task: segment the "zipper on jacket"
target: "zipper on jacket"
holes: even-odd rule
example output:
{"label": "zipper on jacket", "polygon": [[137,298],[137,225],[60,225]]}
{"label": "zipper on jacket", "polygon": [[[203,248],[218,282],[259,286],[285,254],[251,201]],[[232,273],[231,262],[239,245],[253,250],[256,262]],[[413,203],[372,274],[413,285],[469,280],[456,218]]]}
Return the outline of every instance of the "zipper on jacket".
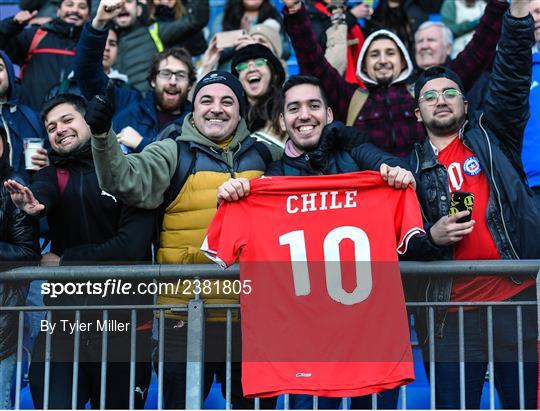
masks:
{"label": "zipper on jacket", "polygon": [[89,235],[90,232],[89,227],[87,216],[86,208],[84,198],[83,196],[84,194],[83,174],[81,173],[79,176],[79,194],[81,202],[81,213],[84,224],[83,226],[85,230],[86,236],[86,238],[89,244],[92,243],[91,239]]}
{"label": "zipper on jacket", "polygon": [[393,145],[395,148],[396,144],[396,134],[394,124],[394,119],[392,111],[392,106],[389,100],[388,93],[390,88],[386,87],[385,90],[385,99],[386,105],[388,109],[387,112],[389,116],[392,127],[391,128],[391,133]]}

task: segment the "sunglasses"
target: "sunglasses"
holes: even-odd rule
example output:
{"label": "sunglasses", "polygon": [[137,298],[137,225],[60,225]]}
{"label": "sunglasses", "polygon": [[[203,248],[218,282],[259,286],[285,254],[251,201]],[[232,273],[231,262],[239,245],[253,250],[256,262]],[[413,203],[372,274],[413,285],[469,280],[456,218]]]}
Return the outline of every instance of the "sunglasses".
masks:
{"label": "sunglasses", "polygon": [[425,104],[432,105],[436,103],[441,95],[445,101],[452,101],[457,97],[463,95],[460,91],[454,88],[450,88],[440,92],[432,90],[427,91],[423,93],[419,100],[427,103]]}
{"label": "sunglasses", "polygon": [[253,64],[256,68],[261,67],[267,64],[267,59],[263,58],[256,58],[258,59],[249,60],[245,62],[240,63],[235,66],[236,71],[239,73],[248,69],[250,64]]}

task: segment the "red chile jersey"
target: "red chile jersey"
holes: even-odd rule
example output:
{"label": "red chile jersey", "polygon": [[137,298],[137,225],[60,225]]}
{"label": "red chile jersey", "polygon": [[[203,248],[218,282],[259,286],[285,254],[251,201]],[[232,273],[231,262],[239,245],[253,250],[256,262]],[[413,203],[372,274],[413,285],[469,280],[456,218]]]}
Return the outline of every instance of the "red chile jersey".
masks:
{"label": "red chile jersey", "polygon": [[264,177],[251,181],[251,194],[239,201],[221,204],[210,226],[202,250],[223,267],[233,264],[240,253],[241,281],[251,280],[251,292],[241,294],[242,336],[242,380],[244,395],[266,397],[286,393],[299,393],[322,396],[347,397],[370,394],[409,383],[414,379],[414,375],[404,297],[396,252],[405,253],[409,239],[423,230],[419,205],[413,189],[397,190],[388,187],[377,172],[358,172],[347,174],[310,177]]}

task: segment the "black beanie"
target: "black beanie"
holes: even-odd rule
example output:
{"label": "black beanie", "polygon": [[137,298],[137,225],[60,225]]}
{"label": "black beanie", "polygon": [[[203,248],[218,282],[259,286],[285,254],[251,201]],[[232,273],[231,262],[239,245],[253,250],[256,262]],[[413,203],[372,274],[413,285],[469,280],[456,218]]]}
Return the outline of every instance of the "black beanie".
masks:
{"label": "black beanie", "polygon": [[431,80],[438,78],[446,78],[456,83],[460,91],[464,94],[464,89],[460,78],[455,72],[448,68],[444,66],[435,66],[429,68],[422,73],[417,80],[415,84],[414,90],[415,100],[418,105],[419,96],[420,92],[426,83]]}
{"label": "black beanie", "polygon": [[265,58],[272,69],[272,73],[277,76],[278,84],[283,84],[285,77],[285,71],[280,61],[269,48],[260,44],[252,44],[238,50],[233,56],[231,63],[231,71],[234,76],[239,77],[239,74],[236,69],[236,65],[242,62],[258,58]]}
{"label": "black beanie", "polygon": [[231,89],[236,96],[238,100],[240,108],[240,115],[244,117],[246,102],[244,91],[240,82],[235,76],[228,72],[219,70],[214,70],[216,71],[212,71],[203,77],[196,85],[193,96],[193,103],[195,103],[196,96],[201,89],[206,86],[212,84],[220,83],[225,85]]}

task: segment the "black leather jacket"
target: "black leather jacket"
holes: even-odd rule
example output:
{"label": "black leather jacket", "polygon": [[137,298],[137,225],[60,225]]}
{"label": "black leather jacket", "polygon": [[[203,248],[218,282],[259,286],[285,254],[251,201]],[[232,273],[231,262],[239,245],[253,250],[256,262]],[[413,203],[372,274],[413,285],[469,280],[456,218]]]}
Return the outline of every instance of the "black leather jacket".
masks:
{"label": "black leather jacket", "polygon": [[[37,260],[39,256],[38,232],[37,221],[32,219],[14,206],[7,191],[4,187],[4,180],[0,179],[0,270],[6,270],[22,264],[27,264]],[[18,315],[14,313],[0,313],[0,361],[15,353],[18,328],[17,323]],[[28,287],[26,282],[22,283],[0,282],[0,307],[17,306],[24,306]],[[15,178],[15,175],[10,175],[9,178]]]}
{"label": "black leather jacket", "polygon": [[[471,114],[460,131],[460,137],[468,148],[474,153],[487,177],[490,191],[486,216],[488,227],[502,259],[540,258],[540,243],[534,240],[540,231],[540,212],[534,204],[533,194],[527,184],[521,160],[523,134],[529,115],[529,90],[531,82],[531,48],[533,44],[534,21],[530,15],[524,18],[514,18],[507,12],[504,17],[502,33],[493,69],[491,83],[488,90],[483,112]],[[418,195],[426,225],[426,231],[443,216],[448,215],[449,205],[448,175],[445,167],[438,162],[430,143],[427,139],[424,143],[417,143],[410,158],[410,167],[416,174]],[[418,287],[422,301],[449,302],[452,286],[452,278],[432,276]],[[425,242],[424,247],[411,247],[407,258],[428,260],[432,259],[453,260],[453,247],[436,247],[428,236],[421,238]],[[436,334],[442,336],[446,309],[439,309],[436,315]]]}

